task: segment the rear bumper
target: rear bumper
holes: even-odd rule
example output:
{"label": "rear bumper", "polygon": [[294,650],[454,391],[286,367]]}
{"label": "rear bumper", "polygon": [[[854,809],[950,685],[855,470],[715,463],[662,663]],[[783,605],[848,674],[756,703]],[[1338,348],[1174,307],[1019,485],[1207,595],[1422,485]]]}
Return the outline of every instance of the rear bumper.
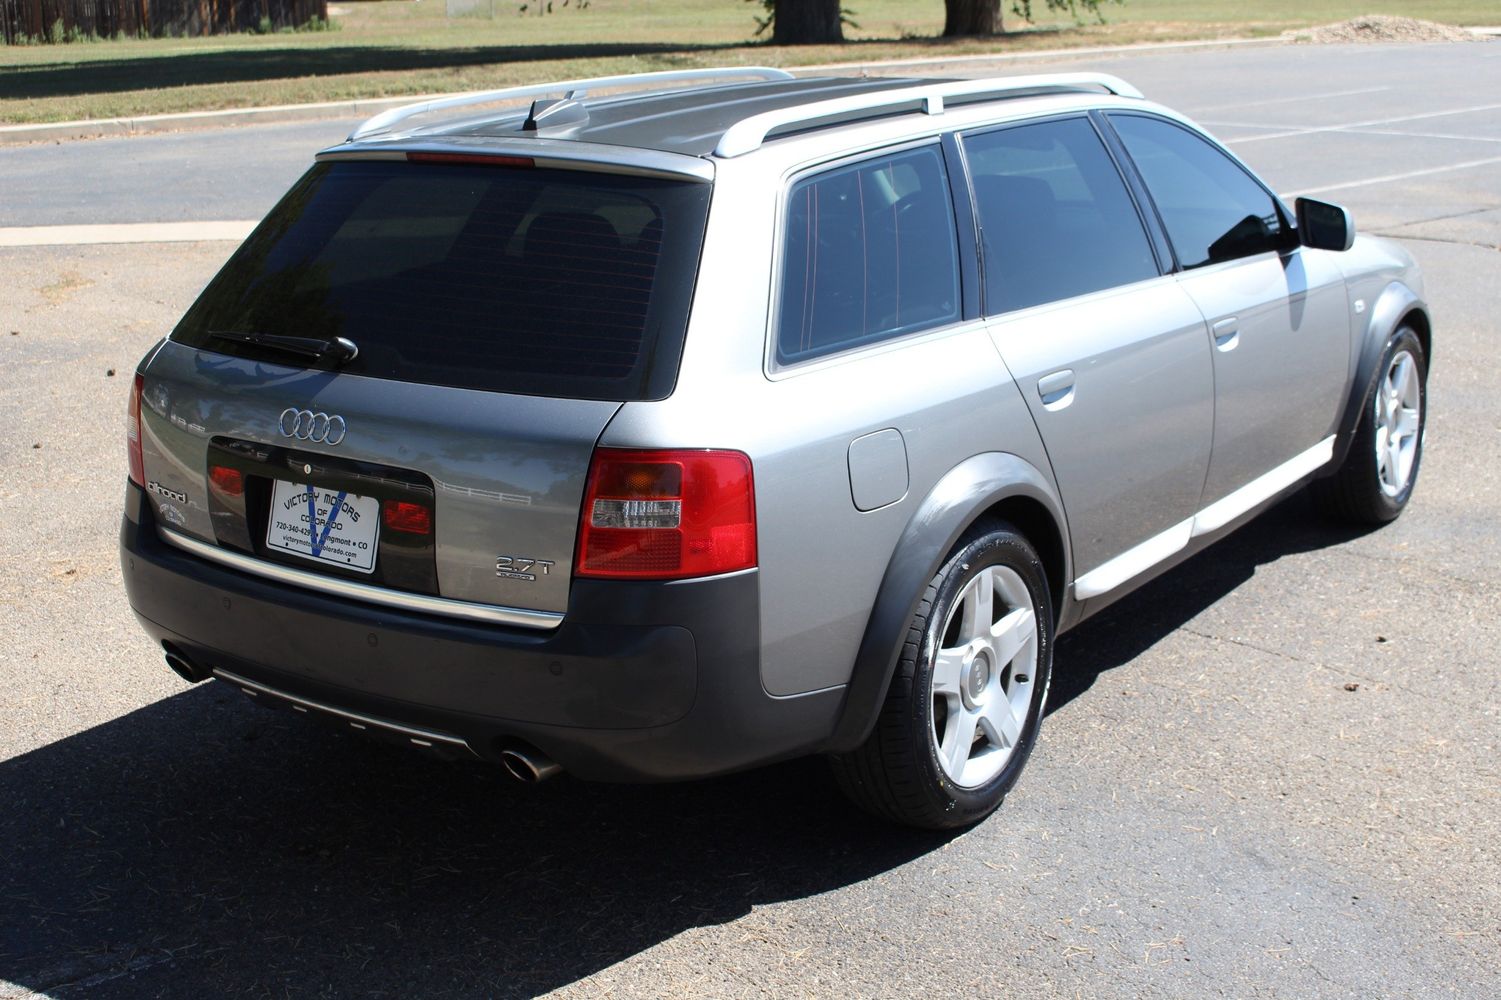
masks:
{"label": "rear bumper", "polygon": [[549,632],[477,623],[382,607],[269,581],[200,559],[162,542],[143,490],[129,483],[121,532],[122,565],[129,602],[146,631],[159,643],[170,643],[201,667],[227,672],[294,698],[417,730],[453,735],[480,756],[494,760],[505,746],[528,742],[580,777],[608,780],[659,780],[711,775],[817,750],[829,739],[842,702],[842,688],[788,699],[769,697],[760,684],[758,576],[754,573],[669,584],[575,580],[564,624]]}

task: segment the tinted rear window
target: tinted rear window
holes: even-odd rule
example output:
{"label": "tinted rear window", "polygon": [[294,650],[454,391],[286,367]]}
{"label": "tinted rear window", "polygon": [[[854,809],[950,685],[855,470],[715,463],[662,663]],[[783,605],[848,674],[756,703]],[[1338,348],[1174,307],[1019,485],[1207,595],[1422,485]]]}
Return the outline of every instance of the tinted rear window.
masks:
{"label": "tinted rear window", "polygon": [[791,190],[786,219],[776,359],[783,365],[957,321],[961,312],[956,229],[946,172],[938,146],[928,146],[837,168],[797,182]]}
{"label": "tinted rear window", "polygon": [[287,195],[226,265],[174,331],[173,340],[214,351],[289,364],[300,363],[287,355],[212,336],[217,331],[264,333],[317,338],[347,337],[359,347],[359,355],[338,370],[372,377],[524,394],[623,400],[661,398],[671,392],[679,360],[708,203],[707,184],[570,171],[392,161],[347,161],[318,164]]}

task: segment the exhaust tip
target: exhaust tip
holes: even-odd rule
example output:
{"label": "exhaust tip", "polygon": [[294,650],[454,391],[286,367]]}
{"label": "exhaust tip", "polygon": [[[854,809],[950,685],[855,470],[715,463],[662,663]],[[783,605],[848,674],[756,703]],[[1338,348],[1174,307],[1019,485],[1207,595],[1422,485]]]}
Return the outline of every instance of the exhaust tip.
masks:
{"label": "exhaust tip", "polygon": [[500,753],[501,764],[509,774],[520,782],[531,784],[541,782],[553,777],[562,772],[562,767],[554,761],[537,751],[524,748],[507,748]]}
{"label": "exhaust tip", "polygon": [[190,658],[173,644],[164,642],[163,646],[166,665],[186,681],[195,684],[207,679],[210,675],[208,671],[195,664]]}

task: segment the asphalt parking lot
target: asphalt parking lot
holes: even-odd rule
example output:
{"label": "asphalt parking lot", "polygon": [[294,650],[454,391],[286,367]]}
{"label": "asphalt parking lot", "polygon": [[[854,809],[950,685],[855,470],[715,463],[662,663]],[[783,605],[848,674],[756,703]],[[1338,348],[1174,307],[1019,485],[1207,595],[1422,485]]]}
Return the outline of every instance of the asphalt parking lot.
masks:
{"label": "asphalt parking lot", "polygon": [[[1426,452],[1415,500],[1399,522],[1370,533],[1330,528],[1297,496],[1063,639],[1044,738],[1017,790],[995,817],[958,836],[919,835],[874,823],[846,806],[816,759],[694,785],[611,788],[562,779],[528,790],[484,769],[443,764],[260,710],[217,682],[189,688],[166,669],[124,605],[115,545],[124,472],[123,417],[129,372],[233,248],[225,243],[0,248],[0,812],[0,997],[270,996],[846,996],[1490,998],[1501,996],[1501,499],[1497,297],[1501,259],[1501,43],[1429,46],[1296,47],[1142,56],[1089,62],[1198,117],[1285,193],[1311,192],[1350,205],[1361,228],[1399,237],[1424,266],[1437,333]],[[0,213],[0,227],[76,220],[39,208],[40,189]],[[0,176],[67,169],[27,149],[0,150]],[[273,128],[213,140],[267,150],[263,173],[283,168]],[[152,148],[76,143],[49,157],[153,156]],[[240,218],[266,207],[249,199],[162,217]]]}

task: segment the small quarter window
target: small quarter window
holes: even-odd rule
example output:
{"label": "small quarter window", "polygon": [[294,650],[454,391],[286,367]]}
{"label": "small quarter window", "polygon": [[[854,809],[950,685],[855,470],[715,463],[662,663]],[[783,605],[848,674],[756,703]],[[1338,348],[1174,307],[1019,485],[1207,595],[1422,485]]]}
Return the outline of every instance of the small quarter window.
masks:
{"label": "small quarter window", "polygon": [[1159,270],[1143,225],[1117,168],[1088,119],[1071,117],[967,136],[964,141],[979,217],[985,258],[986,312],[992,315],[1157,277]]}
{"label": "small quarter window", "polygon": [[779,363],[793,362],[956,321],[961,311],[956,229],[944,163],[935,145],[835,169],[795,183],[786,214],[776,355]]}
{"label": "small quarter window", "polygon": [[1183,268],[1193,268],[1285,248],[1286,238],[1281,213],[1274,199],[1238,163],[1203,138],[1172,122],[1136,115],[1110,115],[1110,119],[1147,186]]}

